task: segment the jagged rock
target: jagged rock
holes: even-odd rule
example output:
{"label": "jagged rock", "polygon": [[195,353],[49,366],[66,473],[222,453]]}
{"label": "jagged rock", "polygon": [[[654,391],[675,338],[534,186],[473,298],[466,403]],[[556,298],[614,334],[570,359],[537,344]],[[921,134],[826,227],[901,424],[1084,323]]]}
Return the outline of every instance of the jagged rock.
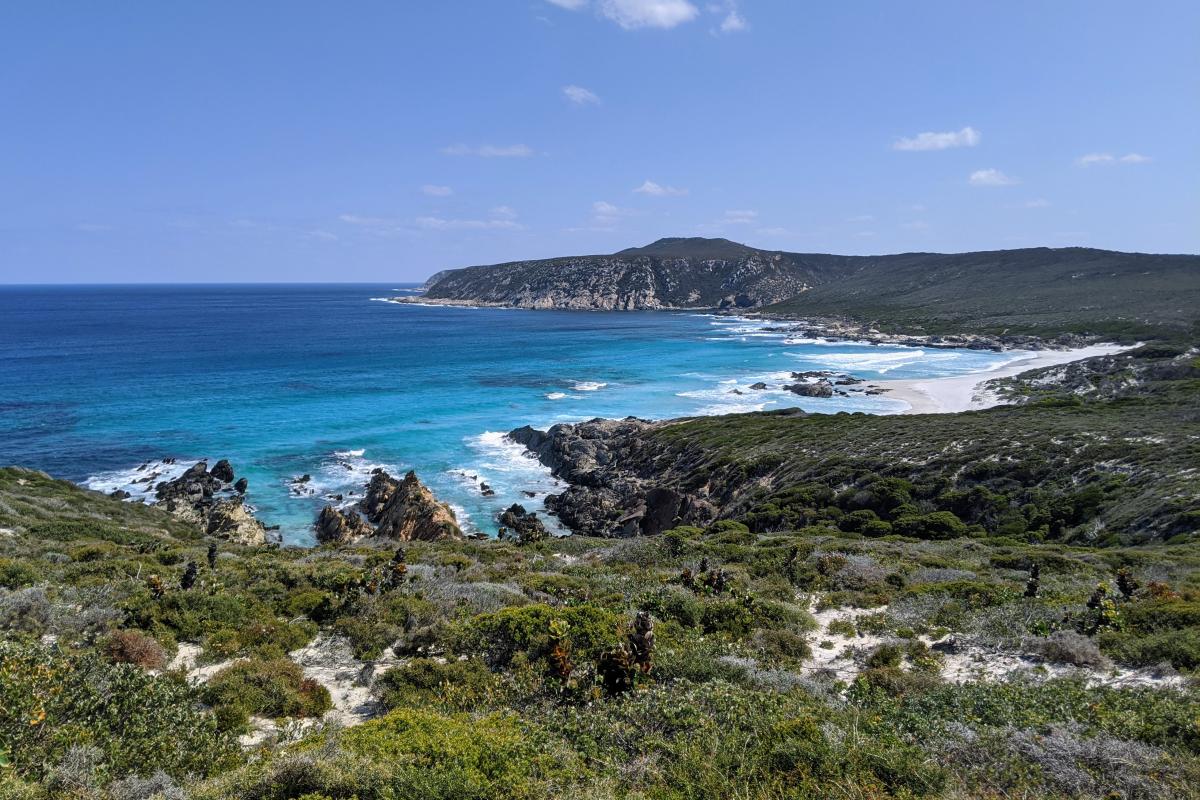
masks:
{"label": "jagged rock", "polygon": [[213,467],[209,473],[213,478],[224,483],[229,483],[233,482],[235,477],[233,469],[230,463],[227,459],[220,459]]}
{"label": "jagged rock", "polygon": [[122,500],[127,499],[131,497],[130,493],[124,490],[120,489],[116,489],[109,494],[110,497],[115,499]]}
{"label": "jagged rock", "polygon": [[160,482],[156,487],[156,498],[161,502],[169,501],[197,503],[213,496],[221,487],[221,482],[208,472],[206,462],[201,461],[192,466],[179,477],[171,481]]}
{"label": "jagged rock", "polygon": [[436,500],[432,492],[419,481],[415,473],[410,470],[401,482],[382,471],[373,475],[365,497],[360,506],[369,521],[377,526],[374,536],[404,540],[421,540],[462,539],[463,535],[452,509],[447,505]]}
{"label": "jagged rock", "polygon": [[559,478],[572,485],[563,492],[546,498],[545,507],[576,533],[616,537],[657,534],[677,524],[706,524],[714,519],[715,507],[706,497],[704,487],[697,492],[684,492],[661,483],[661,467],[654,460],[655,451],[647,443],[646,433],[660,425],[632,418],[621,420],[597,420],[573,425],[559,424],[544,432],[527,427],[509,433],[511,439],[524,445]]}
{"label": "jagged rock", "polygon": [[543,540],[550,535],[535,512],[527,511],[523,506],[514,503],[500,515],[499,522],[501,526],[501,538],[514,538],[520,545]]}
{"label": "jagged rock", "polygon": [[360,515],[353,511],[344,512],[327,505],[322,511],[314,525],[317,541],[321,543],[346,544],[373,535],[374,531],[370,524]]}
{"label": "jagged rock", "polygon": [[248,481],[244,476],[243,478],[238,479],[234,485],[234,490],[239,494],[244,495],[248,489]]}
{"label": "jagged rock", "polygon": [[240,498],[217,500],[206,512],[207,534],[218,536],[240,544],[258,546],[266,543],[266,527],[247,510]]}
{"label": "jagged rock", "polygon": [[755,390],[765,390],[770,388],[766,383],[762,382],[757,382],[749,386],[750,389]]}
{"label": "jagged rock", "polygon": [[203,527],[208,534],[220,536],[242,544],[259,545],[267,543],[266,529],[243,504],[240,494],[244,493],[244,486],[235,497],[219,496],[228,494],[225,477],[233,477],[233,469],[227,460],[221,459],[212,471],[208,471],[206,462],[198,462],[174,480],[161,482],[156,486],[156,500],[175,516]]}
{"label": "jagged rock", "polygon": [[833,389],[831,384],[827,381],[821,381],[816,383],[803,383],[789,384],[784,386],[785,389],[793,393],[801,396],[821,398],[828,398],[833,396]]}

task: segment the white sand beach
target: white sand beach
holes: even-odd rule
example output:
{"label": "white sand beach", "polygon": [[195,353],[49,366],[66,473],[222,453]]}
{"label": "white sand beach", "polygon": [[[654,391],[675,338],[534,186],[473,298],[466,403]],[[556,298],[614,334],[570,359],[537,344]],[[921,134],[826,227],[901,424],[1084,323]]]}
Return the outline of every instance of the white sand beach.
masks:
{"label": "white sand beach", "polygon": [[992,370],[942,378],[902,380],[884,380],[872,382],[888,390],[886,397],[904,401],[909,407],[904,413],[949,413],[986,408],[1002,404],[1001,399],[983,387],[985,383],[994,379],[1014,376],[1029,370],[1064,364],[1096,356],[1113,354],[1132,349],[1138,345],[1098,344],[1086,347],[1067,350],[1031,351],[1027,357],[1016,360]]}

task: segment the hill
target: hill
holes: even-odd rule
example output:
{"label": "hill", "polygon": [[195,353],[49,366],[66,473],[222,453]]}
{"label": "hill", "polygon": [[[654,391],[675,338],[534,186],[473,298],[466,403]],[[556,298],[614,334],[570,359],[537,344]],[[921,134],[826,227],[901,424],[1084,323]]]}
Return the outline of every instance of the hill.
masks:
{"label": "hill", "polygon": [[902,332],[947,333],[954,332],[1056,334],[1067,332],[1130,338],[1173,335],[1190,330],[1200,317],[1200,256],[1127,253],[1084,248],[1036,248],[951,254],[917,253],[876,256],[846,256],[761,250],[725,239],[668,238],[610,255],[579,256],[446,270],[432,277],[427,286],[427,299],[512,307],[623,310],[664,309],[751,309],[789,317],[838,317]]}

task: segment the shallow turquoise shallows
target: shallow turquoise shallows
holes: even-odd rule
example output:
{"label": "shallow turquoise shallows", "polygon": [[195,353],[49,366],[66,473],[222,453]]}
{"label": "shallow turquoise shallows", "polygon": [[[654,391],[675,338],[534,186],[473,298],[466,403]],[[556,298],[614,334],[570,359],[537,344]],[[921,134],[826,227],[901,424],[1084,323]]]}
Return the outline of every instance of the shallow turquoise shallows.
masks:
{"label": "shallow turquoise shallows", "polygon": [[[660,418],[798,406],[810,411],[896,412],[904,404],[881,397],[805,399],[781,390],[749,390],[759,380],[777,388],[792,370],[842,369],[865,378],[935,377],[984,370],[1020,357],[1019,353],[901,348],[795,339],[758,321],[684,313],[566,312],[444,308],[379,301],[415,293],[412,286],[343,285],[56,287],[0,288],[0,464],[22,464],[102,489],[148,487],[130,482],[158,472],[160,478],[199,459],[229,458],[250,483],[249,501],[267,524],[278,524],[287,543],[311,544],[311,523],[323,503],[351,503],[377,465],[393,471],[412,469],[456,510],[465,527],[494,533],[496,513],[515,501],[536,509],[555,482],[502,434],[525,423],[539,426],[600,416]],[[479,483],[489,483],[496,495],[484,497]]]}

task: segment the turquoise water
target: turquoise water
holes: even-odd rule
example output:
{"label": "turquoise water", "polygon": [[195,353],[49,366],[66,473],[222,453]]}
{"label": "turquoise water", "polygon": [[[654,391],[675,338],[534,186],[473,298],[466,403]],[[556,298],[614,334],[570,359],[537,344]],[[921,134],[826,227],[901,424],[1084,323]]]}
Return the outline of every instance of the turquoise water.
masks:
{"label": "turquoise water", "polygon": [[[685,313],[567,312],[449,308],[380,302],[413,293],[413,286],[392,285],[0,287],[0,463],[22,464],[108,491],[152,472],[171,473],[155,461],[172,456],[185,466],[201,458],[228,458],[250,482],[249,500],[265,523],[278,524],[287,543],[308,544],[316,512],[337,493],[348,503],[378,465],[393,471],[412,469],[457,510],[466,527],[494,533],[496,512],[516,501],[535,508],[555,484],[543,469],[502,438],[503,433],[524,423],[539,426],[600,416],[660,418],[798,406],[809,411],[895,413],[905,406],[883,397],[809,399],[781,391],[756,392],[746,387],[759,380],[776,386],[793,370],[838,369],[869,379],[935,377],[989,369],[1023,354],[891,347],[796,340],[750,320]],[[497,495],[483,498],[479,481],[490,483]],[[303,488],[290,482],[304,473],[313,477]]]}

